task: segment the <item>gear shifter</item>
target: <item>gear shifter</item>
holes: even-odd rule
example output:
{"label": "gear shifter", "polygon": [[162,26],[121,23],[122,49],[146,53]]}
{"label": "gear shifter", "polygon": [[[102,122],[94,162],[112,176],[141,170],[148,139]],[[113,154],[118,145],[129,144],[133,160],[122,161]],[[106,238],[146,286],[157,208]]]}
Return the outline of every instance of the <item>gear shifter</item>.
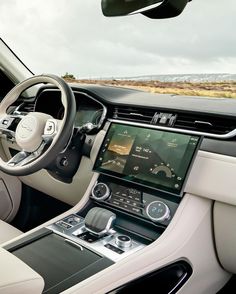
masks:
{"label": "gear shifter", "polygon": [[98,207],[94,207],[88,212],[85,218],[85,227],[90,233],[100,237],[104,236],[107,232],[111,229],[112,225],[116,218],[116,214],[115,214],[108,210],[103,208]]}

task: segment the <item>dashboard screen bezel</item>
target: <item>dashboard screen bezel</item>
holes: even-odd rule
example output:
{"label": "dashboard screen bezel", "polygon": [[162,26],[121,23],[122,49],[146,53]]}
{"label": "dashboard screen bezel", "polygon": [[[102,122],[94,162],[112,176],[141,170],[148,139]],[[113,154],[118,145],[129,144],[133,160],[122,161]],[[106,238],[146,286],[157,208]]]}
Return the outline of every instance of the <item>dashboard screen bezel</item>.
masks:
{"label": "dashboard screen bezel", "polygon": [[[114,122],[110,122],[103,140],[98,152],[93,168],[93,171],[98,173],[118,179],[124,181],[128,183],[133,183],[139,186],[144,187],[158,191],[180,197],[184,196],[183,195],[185,186],[194,161],[202,141],[203,136],[189,133],[182,132],[178,129],[168,130],[164,130],[166,129],[156,126],[152,126],[140,124],[124,123],[116,121]],[[104,150],[104,143],[109,135],[109,131],[114,124],[125,126],[129,126],[160,131],[185,135],[188,136],[194,136],[199,138],[197,145],[193,153],[190,161],[187,168],[185,176],[180,189],[178,190],[169,188],[165,186],[161,186],[152,182],[150,182],[138,179],[132,180],[125,178],[128,175],[118,173],[113,171],[104,169],[100,167],[100,163],[98,159],[101,154],[103,148]]]}

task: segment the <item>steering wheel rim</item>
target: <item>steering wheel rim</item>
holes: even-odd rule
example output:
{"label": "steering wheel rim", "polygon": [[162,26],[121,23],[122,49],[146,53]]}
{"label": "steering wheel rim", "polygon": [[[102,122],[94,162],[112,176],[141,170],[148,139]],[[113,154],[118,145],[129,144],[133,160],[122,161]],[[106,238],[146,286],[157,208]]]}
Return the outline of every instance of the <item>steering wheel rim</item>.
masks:
{"label": "steering wheel rim", "polygon": [[[38,113],[33,112],[26,115],[26,117],[31,115],[31,119],[36,121],[35,125],[40,129],[42,141],[48,144],[48,148],[40,153],[39,150],[35,150],[31,153],[32,150],[23,150],[18,153],[21,157],[24,153],[29,156],[29,153],[33,159],[25,164],[12,164],[11,160],[6,162],[0,157],[0,170],[8,174],[16,176],[23,176],[31,174],[47,166],[55,159],[56,155],[62,151],[68,143],[73,131],[73,127],[76,113],[76,104],[74,95],[68,84],[61,78],[55,75],[44,75],[33,76],[16,85],[4,98],[0,104],[0,124],[2,127],[4,118],[8,117],[7,112],[8,107],[14,103],[19,98],[20,94],[29,88],[38,84],[45,83],[49,83],[55,85],[61,92],[61,100],[65,110],[64,115],[62,120],[58,121],[42,113]],[[55,124],[55,132],[50,135],[44,133],[48,121]],[[34,124],[27,128],[28,133],[35,131]],[[16,128],[16,139],[17,137],[17,132],[20,128],[19,126],[24,119],[24,117]],[[23,136],[27,141],[27,135]],[[21,134],[19,132],[18,137],[19,138]],[[34,136],[38,136],[35,132]],[[37,157],[36,154],[40,154]],[[37,126],[40,125],[40,128]]]}

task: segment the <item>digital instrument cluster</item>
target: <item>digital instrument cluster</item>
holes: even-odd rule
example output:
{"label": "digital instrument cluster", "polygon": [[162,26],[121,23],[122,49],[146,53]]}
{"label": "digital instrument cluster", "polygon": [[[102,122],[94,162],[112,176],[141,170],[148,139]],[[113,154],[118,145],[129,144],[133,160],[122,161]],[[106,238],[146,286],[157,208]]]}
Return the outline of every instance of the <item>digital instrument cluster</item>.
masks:
{"label": "digital instrument cluster", "polygon": [[[87,124],[91,124],[91,125],[95,130],[95,128],[99,129],[102,124],[106,114],[106,110],[104,106],[98,101],[89,95],[85,93],[74,91],[74,94],[76,102],[76,115],[74,125],[77,128],[81,128]],[[46,89],[41,92],[38,95],[35,106],[35,111],[49,114],[53,117],[60,120],[63,118],[64,112],[64,107],[61,101],[61,95],[59,90],[53,89]]]}

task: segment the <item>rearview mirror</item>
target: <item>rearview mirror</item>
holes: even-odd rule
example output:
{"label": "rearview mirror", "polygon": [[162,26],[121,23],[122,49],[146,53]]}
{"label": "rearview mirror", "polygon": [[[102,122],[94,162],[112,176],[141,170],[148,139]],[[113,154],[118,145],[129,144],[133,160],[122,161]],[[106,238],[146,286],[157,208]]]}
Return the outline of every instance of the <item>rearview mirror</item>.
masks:
{"label": "rearview mirror", "polygon": [[169,18],[177,16],[181,14],[187,4],[190,0],[102,0],[101,5],[102,3],[102,11],[105,16],[122,16],[137,13],[141,13],[146,16],[150,18],[156,19]]}

